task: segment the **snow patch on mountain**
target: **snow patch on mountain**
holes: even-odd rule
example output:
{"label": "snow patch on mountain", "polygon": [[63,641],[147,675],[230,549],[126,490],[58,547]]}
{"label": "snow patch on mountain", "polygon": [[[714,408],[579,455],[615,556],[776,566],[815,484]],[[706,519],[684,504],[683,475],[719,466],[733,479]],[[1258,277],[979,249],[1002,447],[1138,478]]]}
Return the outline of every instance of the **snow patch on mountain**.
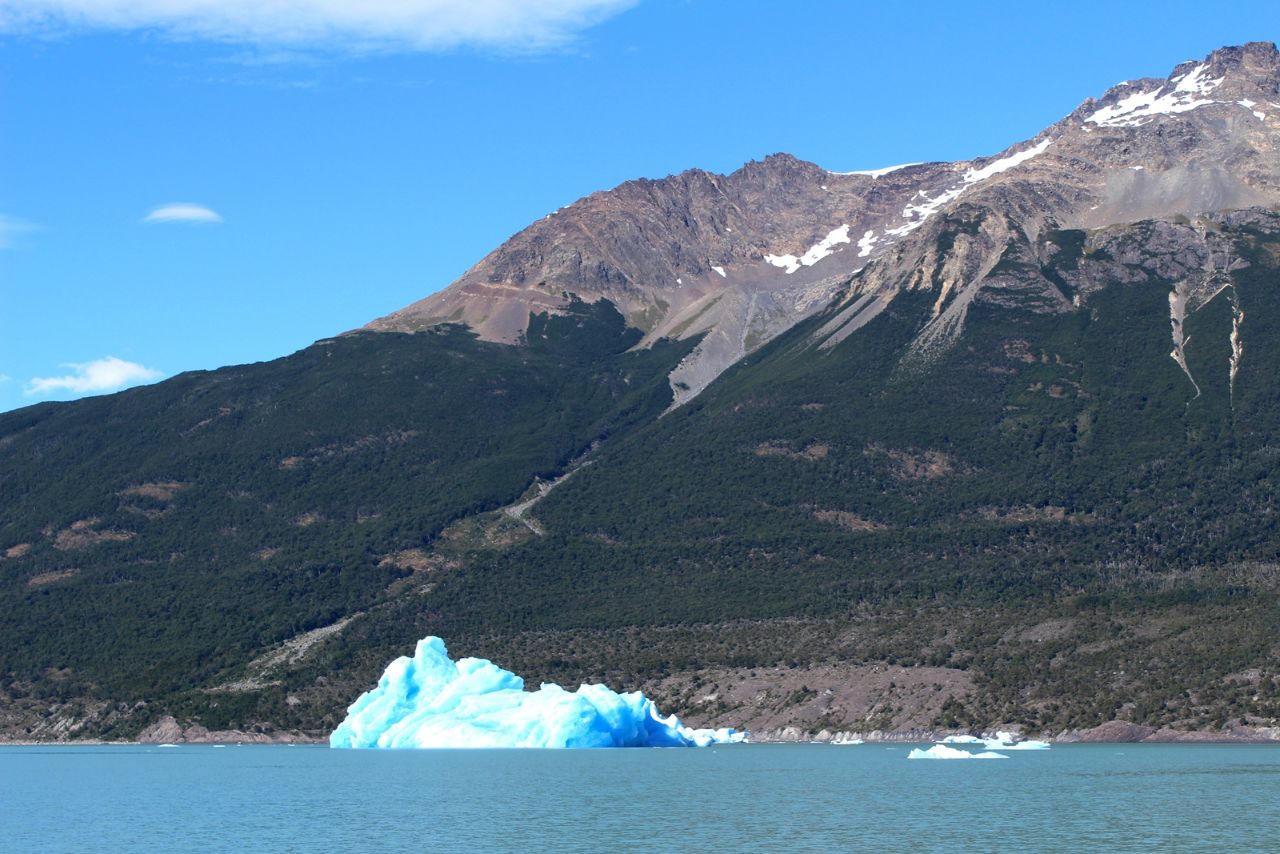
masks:
{"label": "snow patch on mountain", "polygon": [[867,257],[872,251],[876,242],[875,234],[874,230],[868,230],[857,243],[860,251],[858,257]]}
{"label": "snow patch on mountain", "polygon": [[874,169],[868,170],[859,170],[844,172],[832,172],[829,174],[842,175],[853,175],[868,176],[875,179],[899,170],[913,166],[922,165],[922,162],[912,162]]}
{"label": "snow patch on mountain", "polygon": [[1207,79],[1208,65],[1202,64],[1175,79],[1176,83],[1171,90],[1167,82],[1148,92],[1138,92],[1121,99],[1114,104],[1097,110],[1085,119],[1086,123],[1091,122],[1101,127],[1136,127],[1147,123],[1158,115],[1178,114],[1218,102],[1205,97],[1218,87],[1225,78]]}
{"label": "snow patch on mountain", "polygon": [[787,274],[792,274],[798,271],[801,266],[812,266],[824,258],[832,254],[836,245],[850,243],[849,227],[846,223],[831,231],[820,241],[812,246],[802,255],[798,257],[792,254],[778,255],[766,254],[764,258],[766,262],[785,269]]}
{"label": "snow patch on mountain", "polygon": [[1253,115],[1261,121],[1265,121],[1266,117],[1265,113],[1251,109],[1256,106],[1258,103],[1250,99],[1244,98],[1246,99],[1241,99],[1236,103],[1251,111]]}
{"label": "snow patch on mountain", "polygon": [[968,169],[961,178],[961,182],[932,198],[922,192],[916,195],[925,199],[920,203],[910,203],[903,208],[902,217],[907,222],[897,228],[886,230],[886,234],[898,237],[905,236],[921,226],[925,221],[945,205],[957,198],[973,185],[980,183],[995,175],[1008,171],[1044,152],[1053,142],[1052,138],[1048,138],[1024,150],[993,161],[984,167]]}

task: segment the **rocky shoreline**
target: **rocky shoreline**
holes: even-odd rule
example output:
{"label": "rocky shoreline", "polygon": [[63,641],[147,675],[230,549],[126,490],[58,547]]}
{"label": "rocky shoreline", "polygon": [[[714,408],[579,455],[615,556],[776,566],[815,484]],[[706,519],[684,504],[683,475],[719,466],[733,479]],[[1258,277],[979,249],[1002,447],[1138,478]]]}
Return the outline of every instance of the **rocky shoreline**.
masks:
{"label": "rocky shoreline", "polygon": [[939,741],[947,736],[969,734],[991,737],[999,730],[1044,740],[1056,744],[1126,743],[1280,744],[1280,726],[1256,727],[1238,723],[1219,730],[1180,730],[1167,727],[1159,728],[1122,721],[1110,721],[1094,728],[1069,730],[1058,733],[1022,733],[1019,727],[1009,725],[997,726],[981,732],[974,731],[921,729],[864,732],[823,730],[813,733],[790,727],[752,733],[751,743],[847,743],[858,740],[870,743],[922,743]]}
{"label": "rocky shoreline", "polygon": [[[940,741],[947,736],[969,734],[991,737],[999,730],[1042,739],[1054,744],[1280,744],[1280,726],[1253,726],[1234,724],[1218,730],[1181,730],[1148,726],[1117,720],[1084,730],[1069,730],[1055,734],[1021,733],[1019,727],[1006,725],[979,732],[953,730],[919,729],[862,732],[821,730],[815,733],[792,727],[753,732],[750,741],[757,744],[829,743],[926,743]],[[210,730],[200,725],[182,726],[171,716],[166,716],[144,730],[136,740],[120,741],[93,739],[9,740],[0,735],[0,746],[196,744],[328,744],[327,736],[291,731],[249,732],[234,730]]]}

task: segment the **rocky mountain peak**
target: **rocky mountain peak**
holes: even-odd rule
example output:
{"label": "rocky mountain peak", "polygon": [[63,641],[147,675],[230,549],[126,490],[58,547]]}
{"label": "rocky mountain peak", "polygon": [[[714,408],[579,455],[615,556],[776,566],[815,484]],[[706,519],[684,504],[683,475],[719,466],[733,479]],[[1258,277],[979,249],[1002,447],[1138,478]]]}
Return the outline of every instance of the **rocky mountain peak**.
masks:
{"label": "rocky mountain peak", "polygon": [[[369,325],[374,330],[412,331],[445,322],[464,323],[488,340],[517,342],[533,313],[562,311],[571,294],[586,301],[608,299],[651,340],[699,335],[704,339],[670,378],[678,402],[697,393],[727,366],[844,293],[849,301],[870,300],[850,317],[856,329],[903,288],[939,287],[939,319],[957,297],[961,306],[945,318],[947,333],[933,343],[942,347],[963,329],[963,305],[985,286],[1009,240],[1035,242],[1046,228],[1098,228],[1123,223],[1280,203],[1280,54],[1271,42],[1218,49],[1202,60],[1181,63],[1165,79],[1147,78],[1121,83],[1039,134],[990,157],[952,163],[915,164],[839,174],[781,152],[750,162],[727,176],[694,169],[667,178],[629,181],[611,190],[592,194],[536,222],[483,259],[449,288]],[[980,210],[987,225],[936,250],[959,206]],[[940,271],[921,280],[921,269]]]}

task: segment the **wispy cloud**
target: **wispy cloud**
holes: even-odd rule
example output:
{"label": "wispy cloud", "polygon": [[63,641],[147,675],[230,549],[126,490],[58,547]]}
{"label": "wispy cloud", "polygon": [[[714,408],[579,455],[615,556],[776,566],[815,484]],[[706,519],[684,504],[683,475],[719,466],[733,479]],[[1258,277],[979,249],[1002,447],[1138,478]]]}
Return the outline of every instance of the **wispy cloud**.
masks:
{"label": "wispy cloud", "polygon": [[0,374],[0,385],[10,382],[12,378],[8,375],[4,374]]}
{"label": "wispy cloud", "polygon": [[20,219],[0,214],[0,250],[12,248],[20,234],[33,230],[35,226]]}
{"label": "wispy cloud", "polygon": [[216,212],[206,206],[195,203],[169,203],[156,208],[142,218],[143,223],[198,223],[207,224],[222,223],[222,217]]}
{"label": "wispy cloud", "polygon": [[158,29],[179,37],[242,43],[364,50],[441,50],[466,46],[521,50],[544,50],[565,44],[581,31],[636,4],[640,0],[360,0],[121,0],[6,0],[0,4],[0,29],[13,32],[86,28],[119,30]]}
{"label": "wispy cloud", "polygon": [[63,376],[31,378],[24,390],[26,396],[36,396],[67,392],[87,394],[115,391],[129,386],[152,381],[162,377],[162,372],[112,356],[83,363],[68,363],[61,366],[72,369],[72,373]]}

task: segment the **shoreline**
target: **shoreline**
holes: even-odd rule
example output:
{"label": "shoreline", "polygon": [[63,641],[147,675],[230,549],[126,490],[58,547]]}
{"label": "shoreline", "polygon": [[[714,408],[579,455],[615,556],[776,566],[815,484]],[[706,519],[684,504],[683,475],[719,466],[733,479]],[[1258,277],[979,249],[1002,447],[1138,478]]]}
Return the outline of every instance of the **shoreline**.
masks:
{"label": "shoreline", "polygon": [[[791,728],[763,731],[750,737],[747,744],[824,744],[841,745],[857,739],[866,744],[926,744],[939,742],[947,736],[962,735],[994,736],[997,731],[1013,732],[1019,739],[1039,739],[1054,745],[1089,744],[1137,744],[1280,745],[1280,727],[1236,727],[1229,730],[1188,730],[1160,729],[1116,721],[1086,730],[1074,730],[1051,735],[1019,732],[1015,727],[997,727],[980,731],[954,730],[915,730],[860,733],[853,731],[821,731],[814,733]],[[41,740],[0,738],[0,747],[93,746],[242,746],[246,745],[305,746],[327,746],[329,737],[290,732],[269,735],[228,732],[206,732],[191,738],[181,737],[171,740],[144,737],[132,740],[72,739]]]}

